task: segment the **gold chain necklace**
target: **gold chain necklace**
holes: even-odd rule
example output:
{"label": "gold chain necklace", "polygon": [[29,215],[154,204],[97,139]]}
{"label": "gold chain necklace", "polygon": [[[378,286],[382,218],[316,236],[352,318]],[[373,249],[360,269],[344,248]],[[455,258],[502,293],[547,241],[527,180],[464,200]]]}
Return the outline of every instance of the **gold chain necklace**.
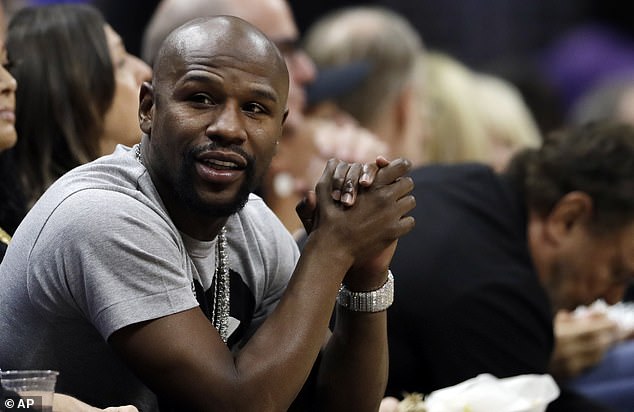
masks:
{"label": "gold chain necklace", "polygon": [[[228,258],[226,232],[226,228],[222,227],[217,237],[216,266],[212,284],[214,291],[214,297],[211,314],[211,321],[225,343],[228,341],[228,323],[230,307],[230,277],[228,263]],[[135,159],[143,165],[141,154],[141,143],[134,146]],[[193,280],[191,286],[195,296],[195,288]]]}

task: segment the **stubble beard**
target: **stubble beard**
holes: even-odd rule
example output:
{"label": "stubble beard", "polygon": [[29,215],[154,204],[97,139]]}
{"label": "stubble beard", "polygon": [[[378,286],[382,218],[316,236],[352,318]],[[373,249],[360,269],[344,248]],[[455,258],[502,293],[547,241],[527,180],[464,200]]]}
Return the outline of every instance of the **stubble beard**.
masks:
{"label": "stubble beard", "polygon": [[550,274],[548,283],[546,287],[551,303],[554,314],[560,309],[573,310],[582,302],[578,302],[577,294],[574,285],[581,281],[567,265],[560,261],[553,263],[550,269]]}
{"label": "stubble beard", "polygon": [[185,205],[194,213],[210,217],[228,217],[240,211],[246,204],[251,193],[257,187],[258,183],[255,174],[255,162],[252,156],[248,155],[241,150],[235,150],[247,159],[247,165],[245,169],[245,177],[237,193],[230,202],[217,202],[211,203],[202,199],[196,191],[192,182],[194,181],[195,157],[193,151],[184,155],[184,160],[176,177],[176,193],[180,201]]}

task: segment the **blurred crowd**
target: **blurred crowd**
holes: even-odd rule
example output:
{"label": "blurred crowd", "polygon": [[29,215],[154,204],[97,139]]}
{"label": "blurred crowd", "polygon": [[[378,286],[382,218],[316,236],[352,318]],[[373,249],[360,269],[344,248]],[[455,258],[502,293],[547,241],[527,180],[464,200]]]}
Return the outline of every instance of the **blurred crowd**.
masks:
{"label": "blurred crowd", "polygon": [[[634,27],[629,20],[631,5],[616,1],[395,1],[288,1],[282,11],[265,1],[257,11],[219,0],[113,0],[75,1],[87,7],[43,10],[55,1],[4,0],[5,44],[1,110],[15,112],[13,117],[0,111],[0,126],[15,131],[0,139],[1,196],[0,225],[5,247],[32,206],[62,174],[112,152],[118,144],[131,147],[139,142],[139,88],[151,79],[160,45],[172,30],[195,17],[225,14],[236,15],[256,26],[277,45],[288,66],[290,81],[288,113],[276,154],[257,191],[301,246],[308,235],[296,212],[296,205],[317,182],[329,157],[352,162],[372,162],[379,156],[410,159],[414,168],[429,167],[434,171],[420,180],[430,199],[416,197],[419,209],[429,208],[431,217],[417,216],[419,232],[404,239],[394,258],[394,268],[413,273],[396,296],[409,303],[396,303],[387,316],[391,361],[384,412],[407,392],[427,393],[488,371],[502,377],[528,373],[550,373],[562,387],[562,398],[551,411],[634,411],[634,363],[631,334],[603,312],[574,316],[575,304],[542,304],[548,299],[535,282],[524,279],[521,284],[488,289],[498,278],[476,286],[464,277],[470,266],[439,266],[436,260],[461,260],[477,242],[467,243],[470,235],[480,232],[484,238],[505,237],[498,243],[483,243],[471,267],[486,259],[497,264],[475,270],[495,272],[508,258],[492,250],[513,243],[513,236],[527,238],[525,226],[518,236],[512,223],[517,206],[508,193],[492,204],[478,203],[489,190],[487,178],[511,175],[520,153],[535,153],[568,129],[603,121],[634,127]],[[592,296],[612,304],[628,302],[629,279]],[[528,258],[514,249],[509,253],[518,263],[502,268],[521,277],[534,270]],[[484,226],[448,225],[472,213],[500,231],[494,233]],[[479,200],[458,210],[433,200],[468,198]],[[578,396],[597,403],[587,409],[571,409]],[[438,278],[418,283],[417,275],[434,269]],[[446,177],[442,168],[450,164],[466,169]],[[469,294],[469,286],[480,287],[484,302]],[[422,353],[426,340],[436,352]],[[444,211],[455,211],[443,227]],[[628,134],[609,127],[604,133]],[[430,333],[447,337],[433,342]],[[455,183],[456,191],[438,187]],[[417,257],[419,266],[405,263]],[[567,173],[563,165],[553,173]],[[454,283],[445,281],[457,272]]]}

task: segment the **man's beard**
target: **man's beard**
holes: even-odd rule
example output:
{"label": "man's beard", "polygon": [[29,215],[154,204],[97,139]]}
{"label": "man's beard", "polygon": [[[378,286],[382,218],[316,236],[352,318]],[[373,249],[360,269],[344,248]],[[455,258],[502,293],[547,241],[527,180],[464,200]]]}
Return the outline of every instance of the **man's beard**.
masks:
{"label": "man's beard", "polygon": [[575,270],[560,260],[551,263],[548,281],[545,287],[550,299],[552,307],[554,313],[561,309],[570,310],[574,310],[579,304],[588,304],[591,302],[581,302],[579,294],[580,292],[579,288],[584,286],[580,283],[584,279],[580,279]]}
{"label": "man's beard", "polygon": [[255,161],[253,157],[249,155],[241,148],[237,146],[231,146],[227,148],[232,151],[238,153],[248,161],[245,170],[245,178],[238,192],[231,202],[210,204],[204,201],[194,189],[192,183],[193,179],[192,175],[195,168],[195,162],[196,155],[200,152],[210,150],[214,150],[220,146],[215,143],[210,143],[204,147],[192,149],[184,154],[184,160],[176,177],[176,193],[182,203],[186,205],[195,213],[205,215],[211,217],[227,217],[241,210],[246,204],[250,194],[259,184],[256,180],[255,173]]}

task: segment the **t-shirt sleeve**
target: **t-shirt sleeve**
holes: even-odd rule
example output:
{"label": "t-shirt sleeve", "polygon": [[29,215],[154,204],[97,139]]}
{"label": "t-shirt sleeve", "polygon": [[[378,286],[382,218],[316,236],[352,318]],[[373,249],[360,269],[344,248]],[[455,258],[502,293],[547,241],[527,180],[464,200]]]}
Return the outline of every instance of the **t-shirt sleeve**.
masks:
{"label": "t-shirt sleeve", "polygon": [[89,189],[78,192],[68,197],[53,211],[36,240],[28,261],[28,284],[31,300],[55,317],[82,317],[94,325],[105,340],[116,330],[132,324],[176,313],[197,306],[186,267],[188,263],[175,229],[159,211],[126,194],[110,190]]}

